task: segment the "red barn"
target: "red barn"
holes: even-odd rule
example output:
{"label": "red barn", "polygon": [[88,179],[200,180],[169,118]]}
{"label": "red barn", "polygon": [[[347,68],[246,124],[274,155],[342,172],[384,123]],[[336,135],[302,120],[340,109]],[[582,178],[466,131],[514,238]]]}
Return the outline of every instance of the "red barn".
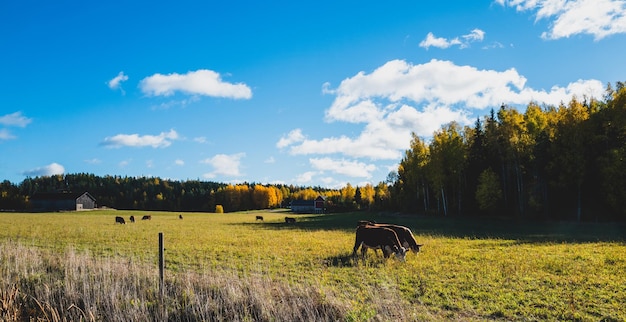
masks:
{"label": "red barn", "polygon": [[319,214],[324,213],[325,205],[325,198],[320,195],[314,200],[295,200],[291,201],[290,206],[292,212],[299,213],[312,213]]}

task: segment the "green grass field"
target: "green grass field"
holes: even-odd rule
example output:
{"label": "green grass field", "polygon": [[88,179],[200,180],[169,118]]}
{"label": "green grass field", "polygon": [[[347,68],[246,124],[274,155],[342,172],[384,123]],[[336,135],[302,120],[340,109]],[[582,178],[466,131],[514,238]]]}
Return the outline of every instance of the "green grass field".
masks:
{"label": "green grass field", "polygon": [[[6,289],[0,295],[0,304],[9,302],[11,284],[24,297],[37,297],[28,293],[40,281],[49,288],[57,284],[44,278],[50,269],[32,273],[10,255],[10,249],[56,255],[61,261],[78,256],[83,261],[121,263],[129,271],[140,270],[146,272],[131,283],[144,285],[137,292],[154,294],[158,259],[158,232],[164,233],[166,269],[165,277],[172,290],[167,314],[169,320],[281,320],[303,314],[303,307],[316,303],[312,310],[324,311],[326,315],[306,315],[310,318],[356,321],[383,320],[605,320],[626,321],[626,232],[622,224],[537,223],[420,217],[389,217],[368,213],[325,215],[294,215],[281,211],[242,212],[225,214],[183,213],[184,220],[178,218],[179,213],[124,211],[106,211],[55,213],[0,213],[0,257],[3,261],[0,279],[0,286]],[[418,242],[425,245],[419,254],[409,253],[405,263],[370,252],[365,259],[351,257],[356,222],[363,219],[402,224],[412,229]],[[237,294],[223,295],[220,306],[235,307],[244,296],[254,305],[235,313],[177,313],[193,304],[215,301],[216,289],[228,289],[245,282]],[[116,305],[122,313],[129,302],[150,312],[151,296],[134,294]],[[82,309],[85,319],[97,319],[98,305],[65,303]],[[60,263],[58,277],[64,280],[58,287],[68,287],[69,265]],[[111,281],[112,292],[130,293]],[[115,215],[125,217],[127,225],[114,224]],[[297,223],[289,225],[284,222],[284,216],[297,217]],[[153,215],[150,221],[139,220],[145,214]],[[128,223],[130,214],[139,219],[134,223]],[[78,290],[77,297],[100,296],[83,294]],[[264,221],[255,220],[256,215],[264,216]],[[54,302],[37,298],[37,303]],[[21,316],[34,314],[21,310]],[[33,289],[30,293],[43,294]]]}

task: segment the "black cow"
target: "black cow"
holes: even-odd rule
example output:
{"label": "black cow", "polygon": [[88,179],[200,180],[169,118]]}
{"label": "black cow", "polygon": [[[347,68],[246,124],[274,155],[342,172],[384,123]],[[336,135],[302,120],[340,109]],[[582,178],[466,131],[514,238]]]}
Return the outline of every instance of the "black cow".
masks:
{"label": "black cow", "polygon": [[134,223],[135,221],[135,219],[133,215],[131,215],[130,218],[129,217],[131,223]]}
{"label": "black cow", "polygon": [[363,257],[366,253],[368,248],[377,249],[381,249],[385,258],[387,258],[391,255],[392,251],[399,260],[404,261],[406,257],[406,249],[401,244],[396,234],[391,228],[379,227],[371,225],[359,225],[356,230],[356,237],[352,255],[355,255],[360,246]]}
{"label": "black cow", "polygon": [[115,218],[115,223],[125,224],[125,221],[123,217],[117,216]]}
{"label": "black cow", "polygon": [[256,216],[255,222],[256,220],[260,220],[263,221],[264,220],[263,216]]}
{"label": "black cow", "polygon": [[296,219],[292,217],[285,217],[285,222],[289,224],[294,224],[296,223]]}
{"label": "black cow", "polygon": [[151,215],[144,215],[142,218],[142,220],[151,220]]}
{"label": "black cow", "polygon": [[179,220],[180,218],[182,221],[183,217],[181,213],[179,216]]}

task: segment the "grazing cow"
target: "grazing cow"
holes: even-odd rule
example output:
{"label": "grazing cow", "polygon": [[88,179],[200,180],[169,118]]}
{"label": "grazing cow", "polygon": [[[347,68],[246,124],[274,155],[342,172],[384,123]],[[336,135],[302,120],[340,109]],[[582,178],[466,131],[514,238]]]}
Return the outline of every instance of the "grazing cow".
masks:
{"label": "grazing cow", "polygon": [[125,221],[123,217],[117,216],[115,218],[115,223],[125,224]]}
{"label": "grazing cow", "polygon": [[183,217],[181,213],[179,216],[179,220],[180,218],[182,221]]}
{"label": "grazing cow", "polygon": [[129,217],[131,223],[134,223],[135,221],[135,219],[133,215],[131,215],[130,218]]}
{"label": "grazing cow", "polygon": [[151,220],[151,215],[144,215],[142,218],[142,220]]}
{"label": "grazing cow", "polygon": [[423,245],[417,243],[410,229],[404,226],[396,225],[392,224],[378,223],[369,224],[374,226],[388,228],[394,230],[399,240],[403,247],[412,251],[417,254],[420,250]]}
{"label": "grazing cow", "polygon": [[361,247],[362,256],[365,256],[368,248],[377,249],[381,249],[385,258],[388,258],[392,252],[395,253],[396,258],[402,261],[404,261],[406,257],[406,249],[401,244],[396,234],[393,230],[388,228],[369,225],[359,225],[356,230],[356,237],[352,255],[355,255],[359,247]]}
{"label": "grazing cow", "polygon": [[285,217],[285,222],[289,224],[294,224],[296,223],[296,219],[292,217]]}
{"label": "grazing cow", "polygon": [[255,222],[256,220],[260,220],[263,221],[264,220],[263,216],[256,216]]}

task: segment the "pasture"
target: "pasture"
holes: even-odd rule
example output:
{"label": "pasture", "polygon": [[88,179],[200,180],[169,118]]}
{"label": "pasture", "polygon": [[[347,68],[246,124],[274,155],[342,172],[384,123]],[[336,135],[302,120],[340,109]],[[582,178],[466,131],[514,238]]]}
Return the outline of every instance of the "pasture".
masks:
{"label": "pasture", "polygon": [[[623,224],[537,223],[420,217],[386,217],[380,214],[360,213],[325,215],[295,215],[280,211],[260,211],[219,214],[205,213],[181,213],[107,210],[88,212],[46,213],[0,213],[0,320],[29,316],[51,321],[79,319],[120,321],[165,319],[172,321],[213,320],[343,320],[347,321],[430,320],[626,320],[626,232]],[[419,254],[408,253],[406,263],[384,258],[379,250],[376,255],[370,250],[365,258],[351,256],[357,220],[399,223],[411,228],[418,242],[425,245]],[[166,272],[165,300],[158,297],[158,232],[164,233]],[[296,217],[297,223],[285,224],[285,216]],[[125,218],[126,224],[115,223],[116,215]],[[145,215],[151,215],[151,220],[138,220]],[[129,219],[132,214],[137,220],[132,224]]]}

